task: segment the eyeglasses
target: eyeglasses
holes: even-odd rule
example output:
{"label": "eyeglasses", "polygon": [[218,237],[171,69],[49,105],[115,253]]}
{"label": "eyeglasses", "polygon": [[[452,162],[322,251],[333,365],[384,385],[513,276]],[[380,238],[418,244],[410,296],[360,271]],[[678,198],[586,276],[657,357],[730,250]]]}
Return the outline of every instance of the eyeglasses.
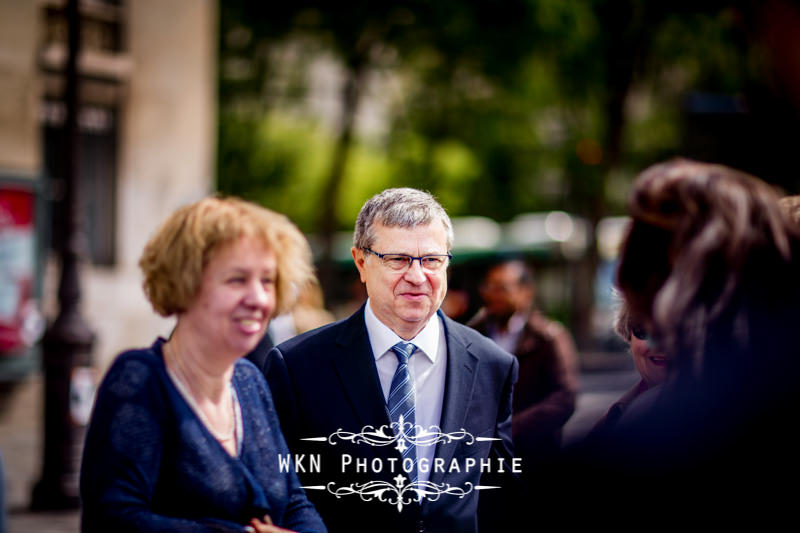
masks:
{"label": "eyeglasses", "polygon": [[650,336],[646,330],[642,327],[638,325],[631,325],[631,332],[633,336],[643,341],[648,341],[650,338]]}
{"label": "eyeglasses", "polygon": [[433,254],[417,257],[404,254],[385,254],[379,253],[365,247],[363,250],[380,258],[383,264],[393,271],[402,271],[410,268],[414,260],[418,260],[422,269],[429,271],[436,271],[440,270],[447,265],[448,261],[453,258],[451,254]]}

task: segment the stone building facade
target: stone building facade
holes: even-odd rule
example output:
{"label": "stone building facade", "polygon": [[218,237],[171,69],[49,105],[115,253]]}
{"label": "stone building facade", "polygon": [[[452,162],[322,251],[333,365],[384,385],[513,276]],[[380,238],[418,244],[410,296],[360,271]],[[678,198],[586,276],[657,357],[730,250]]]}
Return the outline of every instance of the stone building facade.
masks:
{"label": "stone building facade", "polygon": [[[97,336],[93,352],[95,364],[102,371],[119,351],[151,342],[156,335],[168,334],[173,322],[156,316],[143,296],[137,262],[144,244],[159,223],[176,208],[208,194],[214,188],[216,120],[217,1],[210,0],[80,0],[82,43],[79,59],[81,110],[79,114],[82,213],[87,255],[82,271],[82,313]],[[52,248],[59,238],[57,215],[63,190],[58,158],[65,108],[63,103],[64,71],[67,55],[66,0],[0,0],[0,190],[16,187],[30,188],[36,198],[35,248],[36,252],[37,306],[46,320],[54,317],[57,310],[58,265]]]}

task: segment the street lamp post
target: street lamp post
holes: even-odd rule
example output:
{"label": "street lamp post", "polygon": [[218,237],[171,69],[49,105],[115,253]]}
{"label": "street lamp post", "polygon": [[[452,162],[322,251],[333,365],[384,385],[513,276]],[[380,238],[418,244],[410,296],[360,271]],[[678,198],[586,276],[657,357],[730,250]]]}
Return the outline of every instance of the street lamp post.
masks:
{"label": "street lamp post", "polygon": [[87,369],[91,367],[91,352],[95,337],[80,312],[81,291],[79,269],[81,257],[85,248],[81,231],[81,213],[79,187],[79,85],[78,58],[80,50],[80,25],[79,0],[68,0],[66,8],[68,27],[68,53],[65,74],[64,104],[66,109],[62,162],[60,166],[64,180],[63,219],[59,222],[63,229],[63,240],[58,245],[61,271],[58,291],[59,313],[46,332],[43,340],[44,386],[44,442],[42,477],[33,489],[31,508],[37,510],[77,508],[80,504],[78,487],[81,453],[86,425],[85,417],[76,408],[76,380],[85,379]]}

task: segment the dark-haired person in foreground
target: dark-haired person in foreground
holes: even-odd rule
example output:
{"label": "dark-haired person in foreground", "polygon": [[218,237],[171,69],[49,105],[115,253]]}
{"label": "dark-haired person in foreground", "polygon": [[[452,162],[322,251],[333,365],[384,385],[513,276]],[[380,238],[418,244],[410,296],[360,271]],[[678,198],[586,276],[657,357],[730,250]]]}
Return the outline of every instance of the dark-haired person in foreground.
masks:
{"label": "dark-haired person in foreground", "polygon": [[[670,361],[666,382],[650,407],[599,437],[585,441],[542,479],[570,489],[588,514],[596,518],[639,521],[658,518],[692,525],[740,523],[747,516],[768,524],[780,517],[793,519],[794,498],[784,483],[797,478],[799,443],[794,428],[800,397],[797,379],[800,363],[797,335],[800,313],[800,231],[779,204],[776,191],[761,180],[724,166],[677,159],[649,167],[635,181],[629,203],[633,221],[622,248],[617,278],[634,319]],[[622,502],[626,505],[624,513],[601,514]]]}

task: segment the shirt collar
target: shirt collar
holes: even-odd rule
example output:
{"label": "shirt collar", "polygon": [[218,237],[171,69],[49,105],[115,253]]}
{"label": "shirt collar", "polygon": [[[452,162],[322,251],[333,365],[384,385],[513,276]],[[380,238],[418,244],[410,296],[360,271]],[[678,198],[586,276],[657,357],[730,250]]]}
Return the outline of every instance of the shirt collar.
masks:
{"label": "shirt collar", "polygon": [[499,321],[493,317],[488,317],[488,327],[492,334],[513,335],[521,333],[527,322],[528,317],[526,312],[522,311],[513,314],[502,327]]}
{"label": "shirt collar", "polygon": [[365,308],[365,322],[373,354],[377,361],[384,355],[398,342],[412,342],[431,362],[435,362],[438,352],[438,347],[440,336],[440,320],[437,313],[433,314],[424,328],[412,339],[407,341],[401,338],[386,325],[377,318],[371,308],[370,300],[368,298]]}
{"label": "shirt collar", "polygon": [[507,327],[508,332],[514,334],[521,332],[524,328],[526,324],[527,320],[527,312],[517,312],[509,319]]}

